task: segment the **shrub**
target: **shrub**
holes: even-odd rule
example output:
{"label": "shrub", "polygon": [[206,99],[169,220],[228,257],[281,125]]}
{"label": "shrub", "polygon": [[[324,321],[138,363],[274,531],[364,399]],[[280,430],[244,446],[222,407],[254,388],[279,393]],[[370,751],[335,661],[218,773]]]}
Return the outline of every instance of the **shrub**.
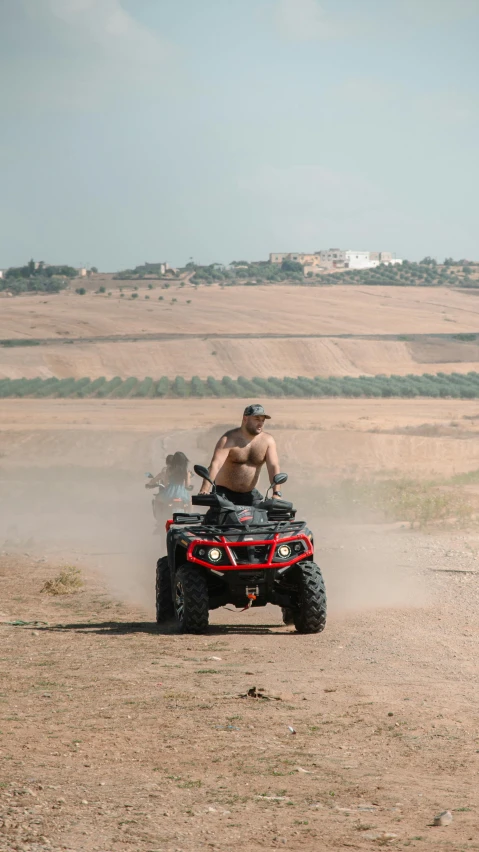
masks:
{"label": "shrub", "polygon": [[184,398],[190,396],[190,386],[188,385],[183,377],[177,376],[174,381],[172,385],[172,389],[174,394],[179,397]]}
{"label": "shrub", "polygon": [[210,392],[209,395],[221,398],[222,397],[226,397],[229,395],[227,390],[223,382],[220,382],[216,379],[210,376],[209,376],[206,383],[208,388]]}
{"label": "shrub", "polygon": [[203,397],[207,393],[207,389],[202,380],[198,376],[194,376],[191,381],[191,392],[192,396],[199,397]]}
{"label": "shrub", "polygon": [[152,395],[154,388],[154,383],[152,378],[148,377],[139,383],[132,395],[136,397],[144,398]]}
{"label": "shrub", "polygon": [[167,395],[169,390],[170,383],[168,378],[164,376],[156,383],[155,392],[155,396],[159,397],[163,397]]}
{"label": "shrub", "polygon": [[96,397],[103,398],[109,396],[111,393],[122,385],[123,381],[120,377],[117,376],[109,381],[102,383],[99,387],[96,393]]}
{"label": "shrub", "polygon": [[278,382],[278,388],[272,384],[270,379],[266,379],[259,377],[254,377],[253,380],[254,384],[259,388],[262,393],[269,397],[279,396],[283,396],[282,386],[280,382]]}
{"label": "shrub", "polygon": [[37,397],[42,398],[50,397],[55,396],[57,387],[60,381],[55,377],[44,380],[38,380],[35,387],[32,382],[31,393]]}
{"label": "shrub", "polygon": [[120,384],[112,390],[111,396],[115,398],[125,398],[133,394],[139,384],[139,379],[131,377],[127,379]]}
{"label": "shrub", "polygon": [[243,393],[242,388],[238,386],[237,382],[228,377],[224,376],[222,380],[222,385],[226,393],[222,395],[234,397],[239,396],[244,396],[248,394]]}
{"label": "shrub", "polygon": [[83,287],[78,287],[80,288],[76,288],[75,291],[78,295],[85,295],[86,293],[86,289]]}
{"label": "shrub", "polygon": [[92,383],[83,387],[77,392],[78,397],[82,398],[86,396],[91,396],[95,395],[98,390],[106,383],[106,377],[100,377],[90,382]]}
{"label": "shrub", "polygon": [[237,378],[237,383],[240,389],[245,391],[240,395],[247,397],[251,396],[254,397],[262,394],[263,388],[255,383],[253,380],[241,376]]}

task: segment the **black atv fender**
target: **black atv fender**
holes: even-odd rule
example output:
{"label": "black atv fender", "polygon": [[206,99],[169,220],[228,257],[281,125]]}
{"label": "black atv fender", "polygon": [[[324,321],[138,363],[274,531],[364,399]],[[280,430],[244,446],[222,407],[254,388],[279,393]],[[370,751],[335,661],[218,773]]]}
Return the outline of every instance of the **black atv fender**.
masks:
{"label": "black atv fender", "polygon": [[179,567],[187,561],[186,557],[188,545],[189,543],[181,530],[176,531],[170,530],[167,535],[167,554],[172,580],[177,569]]}

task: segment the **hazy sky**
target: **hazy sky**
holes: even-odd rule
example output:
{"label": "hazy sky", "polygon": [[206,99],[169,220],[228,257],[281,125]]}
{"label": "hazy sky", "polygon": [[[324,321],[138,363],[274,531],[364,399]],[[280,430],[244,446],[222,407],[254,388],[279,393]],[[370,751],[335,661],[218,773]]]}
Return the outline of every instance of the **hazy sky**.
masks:
{"label": "hazy sky", "polygon": [[479,0],[130,0],[0,0],[0,268],[33,258],[112,270],[159,259],[182,265],[191,257],[202,263],[265,258],[270,251],[314,251],[331,246],[360,249],[387,249],[414,260],[424,255],[479,258]]}

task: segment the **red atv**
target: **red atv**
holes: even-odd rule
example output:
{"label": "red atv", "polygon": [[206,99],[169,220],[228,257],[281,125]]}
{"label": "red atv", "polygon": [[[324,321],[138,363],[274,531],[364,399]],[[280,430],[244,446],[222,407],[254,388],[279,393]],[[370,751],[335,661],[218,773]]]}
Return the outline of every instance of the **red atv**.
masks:
{"label": "red atv", "polygon": [[[209,610],[231,604],[241,609],[264,606],[270,602],[282,608],[284,624],[294,624],[298,633],[320,633],[326,625],[326,592],[320,568],[314,561],[313,537],[305,522],[295,520],[295,510],[290,502],[267,498],[255,507],[238,506],[218,494],[206,468],[196,464],[194,468],[196,474],[212,484],[212,494],[192,496],[192,505],[208,507],[206,514],[175,513],[167,523],[167,555],[158,560],[156,578],[156,621],[161,624],[175,616],[181,633],[202,633],[208,628]],[[281,484],[287,480],[287,474],[276,474],[273,484]]]}

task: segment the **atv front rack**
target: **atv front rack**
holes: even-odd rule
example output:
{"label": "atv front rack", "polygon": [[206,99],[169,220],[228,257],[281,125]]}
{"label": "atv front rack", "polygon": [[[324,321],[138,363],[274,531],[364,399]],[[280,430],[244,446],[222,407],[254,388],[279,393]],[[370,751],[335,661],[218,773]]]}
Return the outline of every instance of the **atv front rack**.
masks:
{"label": "atv front rack", "polygon": [[304,527],[304,521],[278,520],[271,520],[266,524],[259,525],[249,524],[232,524],[219,527],[215,525],[208,524],[203,524],[204,515],[197,514],[175,513],[172,521],[168,522],[170,524],[186,526],[194,526],[194,533],[217,535],[221,534],[233,534],[239,531],[249,534],[264,534],[269,526],[269,531],[273,533],[280,532],[285,529],[298,531]]}

